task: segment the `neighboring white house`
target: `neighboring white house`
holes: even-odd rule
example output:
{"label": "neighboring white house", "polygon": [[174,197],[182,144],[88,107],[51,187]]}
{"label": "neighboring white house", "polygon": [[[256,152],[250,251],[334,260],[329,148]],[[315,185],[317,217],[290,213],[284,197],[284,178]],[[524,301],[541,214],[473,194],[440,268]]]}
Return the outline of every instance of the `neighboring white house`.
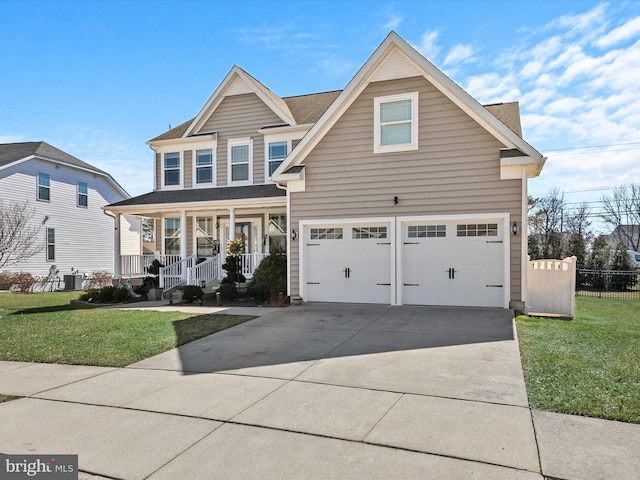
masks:
{"label": "neighboring white house", "polygon": [[[114,218],[105,214],[101,208],[105,205],[130,198],[128,194],[108,173],[94,167],[44,142],[27,142],[23,143],[0,144],[0,202],[5,204],[15,201],[27,201],[34,212],[32,223],[39,227],[43,250],[22,264],[6,266],[6,270],[27,272],[39,276],[48,274],[52,265],[56,265],[60,275],[70,274],[72,270],[88,274],[97,271],[113,272],[114,260]],[[141,251],[140,222],[135,217],[122,216],[120,246],[122,252],[138,255]]]}

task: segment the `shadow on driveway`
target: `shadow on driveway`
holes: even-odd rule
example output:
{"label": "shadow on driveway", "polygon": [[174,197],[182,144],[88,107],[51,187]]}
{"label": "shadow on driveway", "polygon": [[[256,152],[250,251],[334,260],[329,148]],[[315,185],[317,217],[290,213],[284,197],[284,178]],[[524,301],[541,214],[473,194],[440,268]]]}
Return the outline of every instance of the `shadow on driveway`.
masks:
{"label": "shadow on driveway", "polygon": [[[340,304],[323,304],[317,303],[278,309],[256,319],[203,338],[133,365],[131,367],[174,370],[190,373],[230,371],[315,361],[321,359],[435,348],[513,340],[513,311],[504,309]],[[273,376],[291,376],[276,369]],[[292,375],[301,368],[294,368]]]}

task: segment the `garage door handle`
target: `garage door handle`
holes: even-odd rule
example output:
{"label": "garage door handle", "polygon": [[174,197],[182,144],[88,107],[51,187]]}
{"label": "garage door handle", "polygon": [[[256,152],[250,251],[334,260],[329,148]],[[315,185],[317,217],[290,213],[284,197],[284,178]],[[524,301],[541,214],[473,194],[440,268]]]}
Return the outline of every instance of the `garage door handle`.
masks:
{"label": "garage door handle", "polygon": [[500,244],[504,242],[502,241],[486,241],[486,243],[498,243]]}
{"label": "garage door handle", "polygon": [[321,244],[306,244],[306,246],[318,246]]}
{"label": "garage door handle", "polygon": [[375,285],[380,286],[389,286],[392,284],[388,283],[378,283]]}
{"label": "garage door handle", "polygon": [[319,282],[307,282],[307,285],[318,285],[321,283]]}
{"label": "garage door handle", "polygon": [[406,286],[419,286],[419,284],[410,284],[409,284],[406,283],[402,285]]}
{"label": "garage door handle", "polygon": [[377,243],[375,244],[377,245],[391,245],[391,242],[379,242]]}
{"label": "garage door handle", "polygon": [[418,242],[403,242],[405,246],[406,245],[417,245],[420,243]]}
{"label": "garage door handle", "polygon": [[502,285],[486,285],[486,287],[492,287],[501,288],[504,286]]}

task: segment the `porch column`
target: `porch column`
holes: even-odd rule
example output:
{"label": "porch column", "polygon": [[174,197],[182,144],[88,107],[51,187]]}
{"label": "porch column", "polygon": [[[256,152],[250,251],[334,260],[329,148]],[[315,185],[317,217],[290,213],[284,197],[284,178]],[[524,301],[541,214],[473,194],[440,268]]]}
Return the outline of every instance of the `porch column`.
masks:
{"label": "porch column", "polygon": [[120,233],[121,225],[121,214],[116,212],[114,220],[114,278],[121,278],[121,237]]}
{"label": "porch column", "polygon": [[188,256],[187,251],[187,215],[186,210],[181,210],[180,227],[180,251],[181,259],[185,259]]}
{"label": "porch column", "polygon": [[230,219],[229,220],[229,236],[228,241],[233,240],[235,240],[235,209],[233,208],[229,208]]}

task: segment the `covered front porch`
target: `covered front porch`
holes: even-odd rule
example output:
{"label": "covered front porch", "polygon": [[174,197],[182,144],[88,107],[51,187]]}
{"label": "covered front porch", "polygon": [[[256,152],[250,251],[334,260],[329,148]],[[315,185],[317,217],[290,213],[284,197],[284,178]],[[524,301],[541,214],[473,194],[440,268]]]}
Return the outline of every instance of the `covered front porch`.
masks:
{"label": "covered front porch", "polygon": [[[144,277],[149,276],[149,267],[156,258],[164,267],[159,270],[160,285],[166,292],[182,285],[208,286],[219,283],[225,276],[222,266],[227,256],[227,243],[232,240],[239,240],[242,246],[239,256],[240,270],[245,277],[250,278],[262,259],[274,251],[284,251],[286,247],[286,193],[272,185],[230,187],[193,191],[155,192],[104,207],[106,211],[115,217],[115,254],[114,277],[119,278]],[[122,214],[133,215],[141,218],[143,222],[141,255],[122,255],[119,239],[120,221]],[[198,201],[188,201],[190,192],[203,198],[203,190],[210,190],[210,199],[204,198]],[[169,196],[174,197],[172,202],[160,203],[154,201]],[[219,198],[238,196],[245,194],[245,198]],[[247,194],[258,195],[254,198],[246,198]],[[184,197],[185,201],[175,201]]]}

